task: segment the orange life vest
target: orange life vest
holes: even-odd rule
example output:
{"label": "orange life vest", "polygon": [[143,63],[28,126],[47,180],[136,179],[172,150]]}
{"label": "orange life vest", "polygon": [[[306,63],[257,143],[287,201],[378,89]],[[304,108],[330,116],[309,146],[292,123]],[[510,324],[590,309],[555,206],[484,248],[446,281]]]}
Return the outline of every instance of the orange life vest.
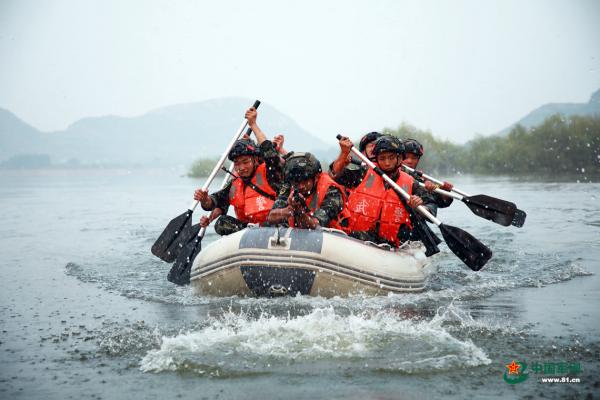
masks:
{"label": "orange life vest", "polygon": [[[347,207],[351,217],[346,231],[375,231],[376,223],[379,222],[379,236],[384,239],[398,246],[400,243],[397,236],[401,226],[406,224],[410,230],[412,226],[409,214],[392,187],[385,189],[384,180],[373,169],[369,169],[360,184],[352,190],[348,200]],[[396,183],[408,194],[412,196],[413,178],[401,171]]]}
{"label": "orange life vest", "polygon": [[[233,181],[229,194],[229,199],[230,203],[234,208],[237,217],[241,222],[256,223],[261,224],[265,222],[270,211],[275,201],[262,195],[243,182],[242,178],[238,178]],[[256,187],[275,198],[276,194],[275,190],[269,185],[266,174],[266,165],[263,161],[256,169],[251,181]]]}
{"label": "orange life vest", "polygon": [[[342,202],[344,206],[336,219],[331,219],[327,227],[329,228],[342,229],[341,221],[350,217],[346,210],[345,203],[346,205],[346,199],[345,188],[336,182],[326,173],[323,172],[317,175],[316,188],[306,200],[306,205],[309,210],[310,215],[320,207],[328,191],[331,186],[338,188],[342,196]],[[295,221],[293,216],[288,218],[289,227],[295,227]]]}

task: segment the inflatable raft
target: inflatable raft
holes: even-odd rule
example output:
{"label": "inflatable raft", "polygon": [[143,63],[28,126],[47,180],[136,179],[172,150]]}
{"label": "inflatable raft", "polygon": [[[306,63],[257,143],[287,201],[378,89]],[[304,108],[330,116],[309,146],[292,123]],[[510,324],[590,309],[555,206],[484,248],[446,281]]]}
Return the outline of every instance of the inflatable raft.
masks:
{"label": "inflatable raft", "polygon": [[323,229],[315,230],[275,227],[251,227],[221,238],[205,247],[196,258],[192,267],[190,280],[195,292],[202,295],[223,296],[251,296],[268,297],[299,294],[328,297],[356,294],[383,295],[390,293],[417,292],[423,290],[427,273],[426,268],[428,262],[421,243],[407,243],[399,249],[379,246],[369,242],[363,242],[347,236],[342,231]]}

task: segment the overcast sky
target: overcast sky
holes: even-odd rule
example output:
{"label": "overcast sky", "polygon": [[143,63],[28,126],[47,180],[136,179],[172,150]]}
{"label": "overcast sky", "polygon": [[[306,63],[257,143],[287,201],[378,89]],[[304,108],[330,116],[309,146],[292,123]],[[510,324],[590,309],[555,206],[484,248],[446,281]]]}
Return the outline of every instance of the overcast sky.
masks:
{"label": "overcast sky", "polygon": [[200,1],[24,1],[0,0],[0,107],[8,109],[37,128],[46,131],[61,130],[81,117],[107,115],[134,116],[162,106],[228,96],[259,98],[287,114],[313,134],[327,139],[340,132],[355,137],[365,132],[398,125],[404,121],[459,143],[479,134],[496,133],[546,102],[587,102],[591,93],[600,87],[600,1],[396,1]]}

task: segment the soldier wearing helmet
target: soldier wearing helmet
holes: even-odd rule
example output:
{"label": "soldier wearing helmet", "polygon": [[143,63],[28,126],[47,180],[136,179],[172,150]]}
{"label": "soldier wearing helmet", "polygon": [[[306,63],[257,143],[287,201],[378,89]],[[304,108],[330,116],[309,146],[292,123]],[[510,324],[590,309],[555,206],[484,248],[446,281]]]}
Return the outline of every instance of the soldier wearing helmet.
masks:
{"label": "soldier wearing helmet", "polygon": [[[424,153],[423,145],[415,139],[408,138],[403,141],[405,148],[402,163],[412,169],[416,169],[419,162]],[[428,180],[424,180],[425,187],[430,193],[438,208],[443,208],[448,207],[453,201],[452,197],[445,196],[434,192],[436,188],[439,188],[446,191],[452,191],[453,185],[445,181],[441,186]]]}
{"label": "soldier wearing helmet", "polygon": [[[340,149],[340,153],[337,159],[330,165],[329,172],[332,177],[339,183],[345,186],[354,186],[356,182],[366,171],[367,167],[358,160],[351,158],[351,149],[353,145],[352,141],[348,137],[344,137],[339,141]],[[373,150],[377,139],[384,135],[378,132],[371,132],[364,135],[361,139],[359,145],[359,150],[368,158],[374,162],[374,157]]]}
{"label": "soldier wearing helmet", "polygon": [[268,223],[272,225],[279,224],[286,224],[291,227],[314,229],[318,227],[327,227],[341,229],[344,213],[344,205],[346,200],[343,188],[339,185],[327,174],[322,172],[321,164],[312,153],[291,153],[287,158],[284,168],[284,174],[285,184],[267,219]]}
{"label": "soldier wearing helmet", "polygon": [[399,169],[404,151],[404,144],[395,137],[388,135],[383,135],[375,141],[373,151],[374,161],[381,170],[392,179],[410,195],[410,199],[405,203],[393,189],[371,168],[366,168],[364,174],[356,179],[357,184],[352,187],[347,204],[347,209],[350,215],[349,222],[346,231],[351,235],[363,240],[369,240],[379,243],[387,243],[396,246],[407,240],[419,240],[412,234],[412,223],[410,214],[406,207],[415,208],[421,205],[425,206],[435,213],[435,207],[431,204],[431,198],[410,176]]}
{"label": "soldier wearing helmet", "polygon": [[[233,162],[236,177],[224,188],[210,195],[205,191],[198,189],[194,195],[194,199],[199,201],[203,209],[213,211],[210,217],[202,217],[200,226],[206,226],[215,218],[222,214],[215,225],[215,231],[221,235],[227,235],[242,229],[249,223],[264,223],[274,202],[282,180],[282,173],[283,163],[278,152],[271,141],[267,140],[265,135],[256,123],[257,113],[253,107],[246,112],[246,117],[252,130],[256,137],[258,144],[246,137],[235,142],[228,155],[229,160]],[[230,204],[234,207],[236,218],[226,215]]]}

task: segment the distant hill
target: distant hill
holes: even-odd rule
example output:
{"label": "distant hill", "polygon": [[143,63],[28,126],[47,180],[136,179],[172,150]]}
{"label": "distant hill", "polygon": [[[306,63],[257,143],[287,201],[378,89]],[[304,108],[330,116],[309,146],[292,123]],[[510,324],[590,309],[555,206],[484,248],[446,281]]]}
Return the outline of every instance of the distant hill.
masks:
{"label": "distant hill", "polygon": [[42,137],[41,133],[21,120],[16,116],[7,110],[0,109],[0,161],[20,153],[36,153],[42,146]]}
{"label": "distant hill", "polygon": [[[252,99],[236,98],[223,98],[194,103],[175,105],[157,109],[136,117],[106,116],[80,119],[63,131],[53,132],[40,132],[27,124],[8,111],[0,108],[0,163],[10,165],[28,155],[48,155],[54,164],[73,165],[130,165],[159,166],[188,165],[197,158],[219,156],[242,122],[244,112],[252,103]],[[308,133],[289,117],[267,104],[260,105],[258,123],[269,137],[282,132],[286,137],[285,148],[320,151],[329,147],[324,142]]]}
{"label": "distant hill", "polygon": [[530,128],[541,124],[549,117],[556,114],[560,114],[566,117],[577,115],[588,116],[600,115],[600,89],[593,93],[588,103],[548,103],[532,111],[524,117],[515,123],[499,132],[500,135],[507,134],[515,125],[520,125],[526,128]]}

